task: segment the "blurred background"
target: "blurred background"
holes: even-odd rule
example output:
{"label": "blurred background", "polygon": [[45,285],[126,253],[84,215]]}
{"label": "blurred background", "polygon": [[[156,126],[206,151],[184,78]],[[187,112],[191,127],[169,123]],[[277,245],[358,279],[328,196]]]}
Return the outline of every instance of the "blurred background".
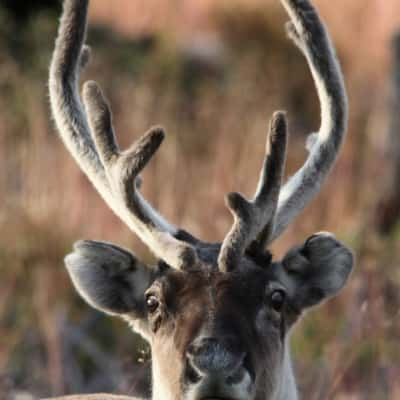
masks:
{"label": "blurred background", "polygon": [[[283,24],[287,18],[277,0],[91,0],[89,41],[95,56],[83,77],[99,80],[110,100],[115,114],[116,131],[125,146],[154,124],[162,124],[169,134],[160,152],[145,170],[143,192],[174,223],[209,241],[221,241],[231,224],[231,216],[224,205],[223,194],[236,189],[250,196],[255,187],[262,160],[269,117],[275,109],[287,109],[291,128],[287,175],[299,168],[307,155],[304,146],[307,134],[319,128],[319,105],[305,61],[284,34]],[[24,394],[26,399],[50,395],[103,391],[140,394],[149,378],[149,353],[145,344],[130,332],[123,322],[101,315],[83,303],[73,288],[62,263],[75,240],[85,238],[110,241],[132,249],[143,259],[153,261],[149,252],[103,203],[62,146],[50,117],[46,81],[61,6],[59,1],[0,0],[0,399],[11,399]],[[358,265],[349,283],[339,297],[307,315],[295,329],[292,342],[300,390],[308,400],[400,400],[400,120],[400,39],[393,39],[400,28],[400,4],[398,0],[314,0],[329,27],[343,67],[350,98],[350,123],[347,139],[338,163],[321,193],[271,249],[277,257],[316,231],[329,230],[354,249]]]}

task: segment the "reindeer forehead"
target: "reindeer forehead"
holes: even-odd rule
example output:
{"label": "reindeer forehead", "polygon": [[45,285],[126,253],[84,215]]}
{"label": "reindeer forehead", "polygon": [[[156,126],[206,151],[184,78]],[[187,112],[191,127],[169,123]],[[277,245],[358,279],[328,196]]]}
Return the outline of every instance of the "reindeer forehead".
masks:
{"label": "reindeer forehead", "polygon": [[187,272],[171,270],[160,279],[157,283],[160,287],[167,303],[176,306],[185,305],[189,302],[191,306],[198,302],[205,304],[213,303],[215,306],[229,302],[247,304],[263,296],[267,282],[274,278],[269,268],[265,269],[258,267],[237,269],[231,273],[223,273],[216,269],[207,269]]}

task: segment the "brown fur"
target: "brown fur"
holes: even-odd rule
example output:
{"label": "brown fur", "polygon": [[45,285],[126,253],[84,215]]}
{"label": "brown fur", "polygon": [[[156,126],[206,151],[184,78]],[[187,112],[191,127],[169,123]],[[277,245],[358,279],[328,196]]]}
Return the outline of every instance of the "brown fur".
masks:
{"label": "brown fur", "polygon": [[[271,255],[264,250],[264,245],[277,238],[318,191],[334,163],[344,137],[347,120],[347,102],[342,76],[327,33],[315,10],[308,0],[281,0],[291,19],[288,28],[289,35],[306,57],[315,81],[322,108],[322,123],[319,133],[313,136],[309,159],[280,191],[286,152],[287,129],[284,113],[275,114],[271,127],[271,133],[258,189],[251,202],[238,193],[228,195],[228,205],[235,218],[234,225],[222,244],[212,244],[200,241],[183,231],[179,231],[160,216],[139,193],[139,174],[158,149],[164,138],[164,132],[159,128],[152,129],[126,151],[120,150],[114,132],[110,107],[97,84],[89,82],[84,85],[84,109],[77,89],[80,71],[87,62],[89,51],[84,45],[86,31],[88,0],[65,0],[63,16],[51,66],[49,84],[51,104],[55,121],[65,144],[95,187],[116,214],[147,244],[161,262],[155,268],[148,267],[130,252],[108,243],[85,241],[76,244],[73,253],[66,258],[67,269],[77,290],[90,305],[104,312],[124,318],[151,343],[153,358],[153,400],[297,400],[297,395],[289,352],[289,331],[303,311],[336,294],[345,284],[353,266],[352,253],[330,234],[317,234],[288,252],[282,261],[271,262]],[[91,399],[112,399],[107,395],[99,395]]]}

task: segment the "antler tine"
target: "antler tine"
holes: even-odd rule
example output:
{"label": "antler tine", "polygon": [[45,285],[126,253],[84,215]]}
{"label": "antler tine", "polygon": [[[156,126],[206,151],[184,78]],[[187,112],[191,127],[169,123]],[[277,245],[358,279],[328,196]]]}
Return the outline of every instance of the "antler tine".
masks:
{"label": "antler tine", "polygon": [[168,231],[161,229],[160,223],[161,217],[150,207],[137,190],[137,180],[140,173],[156,152],[164,139],[165,133],[161,128],[157,127],[151,129],[137,141],[128,150],[121,152],[117,143],[112,123],[112,114],[99,86],[94,81],[89,81],[84,86],[83,99],[89,118],[89,122],[99,156],[104,166],[116,206],[110,205],[114,210],[127,225],[138,234],[140,238],[152,248],[160,252],[159,257],[177,268],[182,268],[184,264],[196,264],[196,254],[192,246],[179,241],[172,237]]}
{"label": "antler tine", "polygon": [[50,68],[49,83],[50,100],[53,116],[66,146],[78,163],[82,170],[86,171],[89,178],[102,195],[106,195],[108,187],[104,174],[104,169],[100,161],[93,142],[85,115],[83,111],[77,87],[80,69],[88,62],[89,50],[83,44],[86,34],[86,20],[88,1],[65,0],[64,10]]}
{"label": "antler tine", "polygon": [[272,233],[274,225],[277,206],[279,195],[284,173],[287,152],[288,132],[286,114],[283,112],[276,112],[271,122],[270,133],[270,139],[267,143],[267,153],[271,155],[266,158],[259,182],[259,185],[256,193],[255,200],[260,207],[264,204],[271,203],[271,214],[268,221],[261,232],[257,236],[256,242],[265,246],[268,242]]}
{"label": "antler tine", "polygon": [[271,237],[271,241],[280,236],[290,223],[305,207],[312,199],[316,195],[335,162],[346,132],[348,115],[348,111],[346,91],[341,70],[328,34],[316,11],[308,0],[280,0],[291,18],[287,25],[288,35],[305,55],[313,76],[321,105],[321,124],[318,134],[313,134],[308,142],[309,155],[307,160],[300,170],[283,186],[279,198],[277,214],[274,228]]}
{"label": "antler tine", "polygon": [[267,241],[272,230],[279,193],[282,180],[286,157],[287,145],[287,124],[284,112],[276,112],[271,121],[266,150],[266,154],[256,193],[253,200],[249,201],[238,193],[230,193],[226,199],[227,205],[234,217],[234,223],[230,231],[224,240],[221,249],[218,261],[219,269],[224,272],[231,271],[237,266],[238,262],[247,248],[254,240],[261,241]]}
{"label": "antler tine", "polygon": [[89,58],[89,48],[83,45],[86,33],[86,22],[88,7],[88,0],[65,0],[63,15],[50,70],[49,88],[52,111],[59,131],[66,146],[95,187],[113,211],[146,243],[156,256],[175,268],[181,268],[188,263],[197,264],[197,255],[194,247],[172,237],[177,233],[177,229],[164,220],[138,193],[139,174],[158,149],[164,137],[164,133],[160,128],[152,129],[134,144],[128,151],[120,152],[113,128],[111,111],[97,84],[93,82],[86,83],[84,91],[84,100],[89,119],[89,122],[82,106],[78,90],[79,73],[81,68],[85,66]]}

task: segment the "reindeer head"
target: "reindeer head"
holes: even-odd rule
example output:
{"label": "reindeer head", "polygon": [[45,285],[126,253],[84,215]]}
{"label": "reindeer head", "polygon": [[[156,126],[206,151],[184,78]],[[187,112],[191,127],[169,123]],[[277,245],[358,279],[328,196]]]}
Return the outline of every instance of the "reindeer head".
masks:
{"label": "reindeer head", "polygon": [[140,195],[138,185],[140,172],[155,153],[165,136],[162,128],[153,128],[126,151],[121,151],[114,134],[110,108],[95,82],[86,82],[83,93],[84,109],[77,89],[80,70],[88,59],[88,48],[84,46],[88,0],[66,0],[59,34],[50,72],[50,95],[53,114],[65,144],[104,199],[118,216],[148,245],[160,261],[157,266],[147,266],[128,251],[107,243],[84,241],[76,243],[73,253],[66,257],[66,265],[75,286],[83,298],[94,307],[106,313],[122,317],[150,342],[153,359],[153,398],[165,400],[201,400],[224,399],[229,400],[292,399],[296,397],[287,341],[288,333],[303,311],[336,294],[344,285],[352,269],[353,259],[351,252],[329,233],[314,234],[301,245],[294,248],[280,261],[274,261],[266,247],[279,236],[318,191],[334,163],[344,135],[347,118],[346,96],[341,74],[326,31],[316,12],[307,0],[280,0],[291,17],[288,27],[289,35],[303,52],[310,66],[322,105],[322,123],[319,133],[313,135],[309,157],[301,169],[281,188],[287,148],[287,126],[285,114],[277,111],[272,118],[267,142],[266,155],[257,190],[252,201],[237,193],[227,195],[227,204],[234,217],[233,226],[222,243],[213,244],[202,241],[166,222]]}

